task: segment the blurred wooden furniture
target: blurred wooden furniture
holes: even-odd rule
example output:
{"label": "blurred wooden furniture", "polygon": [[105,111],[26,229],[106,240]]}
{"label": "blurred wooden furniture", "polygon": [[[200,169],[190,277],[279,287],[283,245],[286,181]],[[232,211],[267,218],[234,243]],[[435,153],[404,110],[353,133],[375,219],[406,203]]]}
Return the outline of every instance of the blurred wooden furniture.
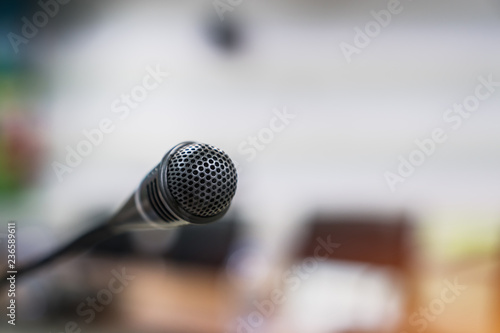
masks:
{"label": "blurred wooden furniture", "polygon": [[[405,305],[403,311],[404,322],[417,306],[416,278],[412,275],[412,260],[413,244],[411,222],[403,215],[390,216],[376,215],[327,215],[314,217],[308,225],[306,238],[295,259],[302,259],[314,256],[318,243],[318,238],[341,244],[335,250],[328,254],[328,259],[362,263],[390,269],[394,273],[394,278],[401,282],[404,287],[404,293]],[[413,330],[402,323],[396,332],[405,331],[409,333]]]}

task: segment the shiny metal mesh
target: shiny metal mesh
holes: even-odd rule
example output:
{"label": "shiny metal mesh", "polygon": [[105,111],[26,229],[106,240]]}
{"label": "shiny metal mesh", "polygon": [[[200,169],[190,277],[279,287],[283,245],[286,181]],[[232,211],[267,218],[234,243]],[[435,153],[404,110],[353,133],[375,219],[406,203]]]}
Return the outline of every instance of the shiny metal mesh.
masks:
{"label": "shiny metal mesh", "polygon": [[237,177],[236,170],[230,158],[221,150],[208,144],[193,143],[181,149],[174,154],[169,161],[167,173],[168,177],[167,181],[170,192],[174,198],[184,210],[194,215],[201,217],[211,217],[221,212],[228,207],[235,193],[237,184]]}

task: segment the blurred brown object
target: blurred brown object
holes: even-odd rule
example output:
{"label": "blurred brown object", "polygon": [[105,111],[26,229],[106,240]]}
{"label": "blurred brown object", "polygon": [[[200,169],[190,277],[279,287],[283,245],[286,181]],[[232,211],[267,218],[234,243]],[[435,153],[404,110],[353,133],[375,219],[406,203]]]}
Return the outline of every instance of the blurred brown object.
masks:
{"label": "blurred brown object", "polygon": [[1,153],[0,163],[2,167],[0,178],[4,180],[0,182],[0,190],[15,190],[27,186],[35,181],[41,164],[41,160],[43,153],[43,145],[36,121],[31,115],[18,112],[9,112],[1,115],[0,128],[0,155]]}
{"label": "blurred brown object", "polygon": [[314,218],[310,224],[307,238],[297,254],[297,258],[301,259],[314,256],[314,251],[317,246],[317,238],[331,237],[332,241],[343,245],[328,255],[328,259],[345,260],[392,267],[402,270],[406,270],[410,262],[410,245],[411,233],[410,224],[404,216],[349,216],[322,216]]}
{"label": "blurred brown object", "polygon": [[143,332],[190,332],[209,333],[224,332],[230,316],[234,310],[232,298],[231,285],[225,281],[224,275],[217,271],[199,267],[189,266],[168,265],[164,268],[143,267],[134,282],[124,295],[122,306],[125,312],[122,321],[124,328],[133,329]]}
{"label": "blurred brown object", "polygon": [[[413,234],[412,225],[409,220],[404,214],[392,215],[326,215],[314,217],[308,225],[307,235],[295,258],[299,260],[315,256],[318,239],[328,239],[328,242],[342,244],[326,256],[330,260],[337,260],[369,264],[378,267],[387,268],[403,287],[405,304],[402,318],[407,318],[417,308],[417,287],[416,278],[412,271],[412,257],[414,253],[413,245]],[[402,322],[394,332],[414,332],[412,328]]]}

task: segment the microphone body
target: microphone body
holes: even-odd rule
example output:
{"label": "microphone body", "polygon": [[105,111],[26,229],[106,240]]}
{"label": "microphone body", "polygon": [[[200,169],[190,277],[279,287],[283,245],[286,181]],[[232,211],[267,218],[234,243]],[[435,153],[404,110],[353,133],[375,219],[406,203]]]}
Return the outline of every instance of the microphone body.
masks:
{"label": "microphone body", "polygon": [[112,228],[123,229],[149,229],[153,228],[168,229],[187,224],[205,224],[218,220],[226,214],[235,193],[237,179],[236,170],[230,158],[222,151],[212,146],[194,142],[183,142],[172,148],[161,161],[143,180],[135,192],[108,223]]}

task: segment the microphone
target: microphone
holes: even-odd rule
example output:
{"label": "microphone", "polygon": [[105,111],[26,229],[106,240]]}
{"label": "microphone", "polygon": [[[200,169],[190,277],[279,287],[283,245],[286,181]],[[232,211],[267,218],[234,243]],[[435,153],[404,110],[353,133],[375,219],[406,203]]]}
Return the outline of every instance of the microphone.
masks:
{"label": "microphone", "polygon": [[[99,225],[50,255],[17,271],[17,277],[33,271],[54,261],[64,255],[86,250],[120,232],[131,230],[145,230],[154,228],[168,229],[188,224],[196,224],[201,225],[213,222],[224,216],[229,208],[237,187],[237,176],[236,169],[232,161],[226,153],[211,145],[191,141],[178,144],[169,151],[158,165],[144,178],[135,192],[117,213],[106,222]],[[0,282],[0,287],[6,283],[6,276]]]}
{"label": "microphone", "polygon": [[206,144],[194,142],[183,142],[172,148],[161,161],[143,180],[136,191],[125,204],[108,223],[112,228],[128,230],[132,229],[171,228],[186,224],[204,224],[216,221],[225,215],[228,210],[237,186],[237,175],[235,167],[228,155],[216,147]]}

